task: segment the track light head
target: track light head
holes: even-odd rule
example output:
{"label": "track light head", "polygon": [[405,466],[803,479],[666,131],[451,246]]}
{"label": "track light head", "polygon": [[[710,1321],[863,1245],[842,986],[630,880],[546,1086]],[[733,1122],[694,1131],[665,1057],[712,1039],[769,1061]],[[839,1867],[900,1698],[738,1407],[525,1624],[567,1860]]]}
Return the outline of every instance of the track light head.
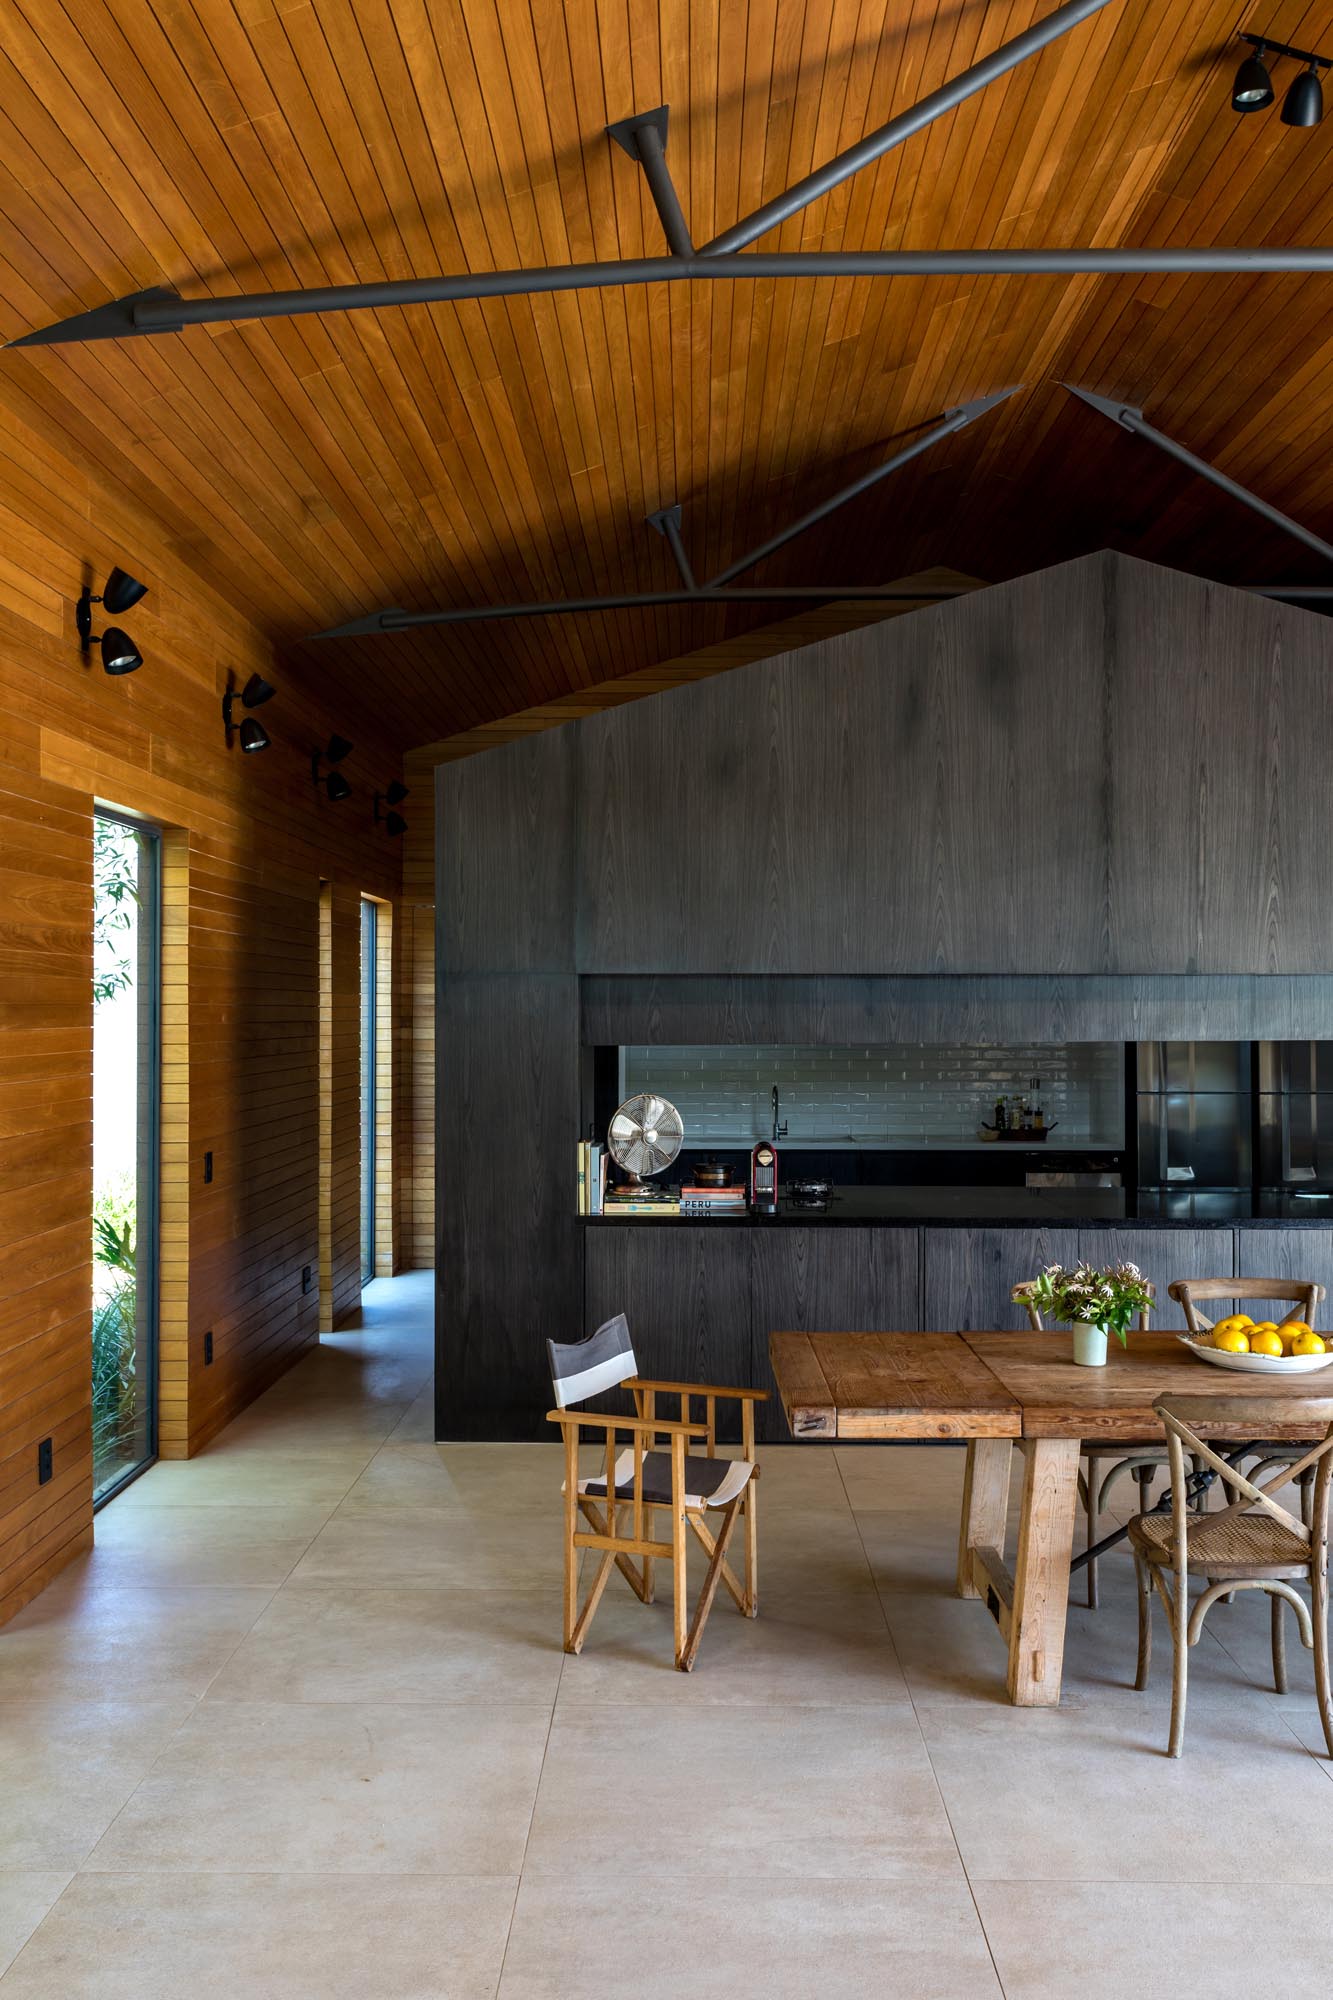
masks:
{"label": "track light head", "polygon": [[402,836],[406,831],[407,823],[397,812],[389,811],[385,821],[386,831],[389,837],[394,838]]}
{"label": "track light head", "polygon": [[325,784],[327,795],[332,802],[339,802],[349,797],[352,789],[347,779],[340,771],[334,770],[328,774]]}
{"label": "track light head", "polygon": [[142,665],[143,656],[126,633],[119,628],[109,627],[96,643],[100,644],[104,671],[110,676],[121,676],[134,672]]}
{"label": "track light head", "polygon": [[1255,52],[1244,59],[1238,68],[1234,82],[1231,103],[1234,111],[1244,114],[1265,109],[1274,102],[1274,92],[1270,75],[1264,60],[1265,45],[1260,42]]}
{"label": "track light head", "polygon": [[270,738],[259,722],[250,716],[241,720],[238,733],[240,748],[245,753],[259,752],[270,747]]}
{"label": "track light head", "polygon": [[118,566],[112,568],[100,600],[109,614],[121,614],[133,607],[147,594],[148,586],[136,580]]}
{"label": "track light head", "polygon": [[1320,124],[1324,110],[1322,89],[1316,66],[1312,61],[1309,69],[1296,77],[1286,92],[1280,114],[1281,122],[1288,126],[1300,128],[1310,128]]}
{"label": "track light head", "polygon": [[276,690],[257,673],[252,673],[241,694],[242,703],[248,709],[252,709],[263,704],[274,697]]}
{"label": "track light head", "polygon": [[354,747],[350,741],[335,733],[330,736],[327,746],[323,754],[326,761],[332,764],[340,763],[349,755]]}
{"label": "track light head", "polygon": [[385,803],[391,807],[401,804],[409,795],[409,788],[399,780],[389,782],[384,795]]}

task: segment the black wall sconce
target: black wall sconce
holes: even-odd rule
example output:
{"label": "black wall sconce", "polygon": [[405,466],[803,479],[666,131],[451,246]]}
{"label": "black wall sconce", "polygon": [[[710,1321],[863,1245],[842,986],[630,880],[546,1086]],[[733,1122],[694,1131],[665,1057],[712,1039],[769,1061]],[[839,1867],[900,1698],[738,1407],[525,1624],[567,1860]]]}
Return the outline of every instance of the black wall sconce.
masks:
{"label": "black wall sconce", "polygon": [[1309,128],[1321,123],[1324,106],[1319,70],[1333,67],[1333,59],[1286,44],[1273,38],[1246,33],[1240,38],[1250,44],[1253,52],[1240,63],[1234,82],[1231,103],[1236,113],[1247,114],[1268,108],[1275,100],[1275,93],[1265,57],[1290,58],[1308,66],[1288,86],[1280,114],[1281,121],[1290,127]]}
{"label": "black wall sconce", "polygon": [[[374,821],[378,824],[383,823],[389,838],[401,837],[407,829],[407,822],[393,809],[409,796],[409,788],[395,779],[387,787],[384,793],[375,792],[373,796]],[[390,810],[381,812],[382,805]]]}
{"label": "black wall sconce", "polygon": [[147,592],[147,586],[137,581],[117,566],[113,568],[101,595],[94,595],[86,585],[75,604],[76,625],[82,651],[86,656],[94,645],[100,646],[104,671],[109,675],[118,676],[133,672],[142,664],[143,656],[129,636],[120,627],[110,626],[100,635],[93,634],[93,605],[99,603],[112,615],[122,613],[137,604]]}
{"label": "black wall sconce", "polygon": [[325,763],[334,766],[338,765],[352,752],[353,744],[335,733],[330,737],[324,751],[317,750],[312,753],[312,778],[317,787],[322,784],[330,800],[338,803],[351,795],[351,787],[343,773],[335,768],[324,774],[322,767]]}
{"label": "black wall sconce", "polygon": [[234,732],[238,738],[241,752],[252,753],[267,749],[270,745],[270,738],[261,724],[252,717],[245,717],[237,723],[233,714],[234,705],[238,699],[246,709],[252,709],[272,699],[277,690],[256,673],[250,676],[243,690],[239,692],[229,686],[223,697],[222,706],[227,747],[231,749]]}

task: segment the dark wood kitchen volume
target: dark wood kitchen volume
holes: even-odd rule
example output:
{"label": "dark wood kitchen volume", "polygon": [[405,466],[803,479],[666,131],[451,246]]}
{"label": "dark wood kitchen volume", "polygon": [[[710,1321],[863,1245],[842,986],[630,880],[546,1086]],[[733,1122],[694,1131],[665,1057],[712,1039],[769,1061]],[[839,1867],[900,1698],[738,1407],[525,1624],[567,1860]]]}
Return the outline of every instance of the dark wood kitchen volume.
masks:
{"label": "dark wood kitchen volume", "polygon": [[[538,1436],[549,1399],[543,1348],[624,1309],[646,1372],[762,1384],[773,1328],[956,1329],[1019,1326],[1011,1285],[1051,1261],[1132,1259],[1164,1293],[1171,1278],[1256,1270],[1333,1279],[1333,1162],[1319,1156],[1320,1043],[1333,1038],[1325,885],[1311,819],[1333,756],[1322,630],[1299,612],[1107,553],[544,733],[438,771],[439,1435]],[[602,1139],[620,1087],[691,1091],[676,1184],[695,1158],[731,1159],[745,1180],[753,1142],[771,1136],[768,1064],[783,1073],[780,1178],[831,1181],[824,1204],[728,1217],[578,1215],[573,1162],[579,1138]],[[1027,1105],[1028,1128],[995,1140],[997,1094]]]}

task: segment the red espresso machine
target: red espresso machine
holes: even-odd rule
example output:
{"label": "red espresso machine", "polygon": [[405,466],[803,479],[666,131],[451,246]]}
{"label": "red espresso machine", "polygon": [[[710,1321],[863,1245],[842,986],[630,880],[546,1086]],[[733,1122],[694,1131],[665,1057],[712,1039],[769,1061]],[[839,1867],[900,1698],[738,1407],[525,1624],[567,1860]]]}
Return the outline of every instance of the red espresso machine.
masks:
{"label": "red espresso machine", "polygon": [[750,1202],[752,1210],[761,1213],[776,1213],[778,1205],[778,1152],[775,1144],[764,1139],[755,1145],[751,1154],[750,1181]]}

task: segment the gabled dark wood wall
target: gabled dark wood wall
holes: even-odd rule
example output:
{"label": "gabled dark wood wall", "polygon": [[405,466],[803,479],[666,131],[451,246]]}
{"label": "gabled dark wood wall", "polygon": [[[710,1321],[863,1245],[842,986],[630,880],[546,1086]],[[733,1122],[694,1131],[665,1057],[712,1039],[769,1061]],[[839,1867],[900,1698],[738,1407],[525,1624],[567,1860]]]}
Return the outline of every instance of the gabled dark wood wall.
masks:
{"label": "gabled dark wood wall", "polygon": [[443,767],[438,774],[440,1426],[484,1432],[543,1401],[543,1336],[580,1330],[584,1307],[572,1187],[581,1041],[994,1039],[1332,1033],[1333,914],[1324,831],[1333,758],[1333,626],[1311,615],[1106,552]]}

